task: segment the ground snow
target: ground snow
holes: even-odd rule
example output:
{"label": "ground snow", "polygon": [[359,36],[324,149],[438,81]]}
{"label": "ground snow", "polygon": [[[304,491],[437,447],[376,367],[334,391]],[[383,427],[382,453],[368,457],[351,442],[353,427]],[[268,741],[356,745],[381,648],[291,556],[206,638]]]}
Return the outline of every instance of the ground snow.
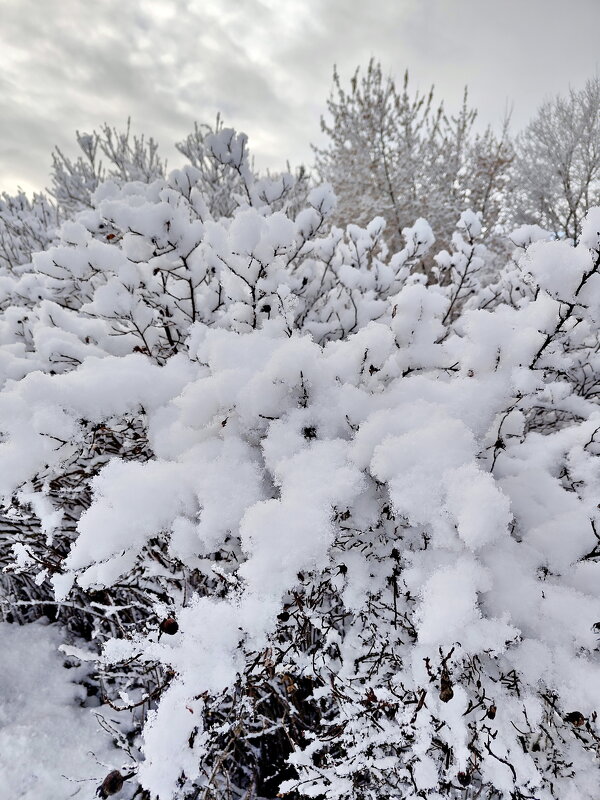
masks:
{"label": "ground snow", "polygon": [[57,650],[60,640],[56,628],[50,625],[34,624],[20,626],[0,623],[0,784],[2,797],[12,800],[65,800],[70,797],[91,798],[107,772],[120,764],[122,757],[112,746],[111,739],[100,727],[92,709],[79,706],[85,690],[72,682],[81,670],[64,668],[65,657]]}

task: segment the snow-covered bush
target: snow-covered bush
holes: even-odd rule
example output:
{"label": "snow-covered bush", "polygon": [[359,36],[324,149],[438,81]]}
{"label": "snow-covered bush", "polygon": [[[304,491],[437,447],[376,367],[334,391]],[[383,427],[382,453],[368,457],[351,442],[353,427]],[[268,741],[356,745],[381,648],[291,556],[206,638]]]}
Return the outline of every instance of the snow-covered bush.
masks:
{"label": "snow-covered bush", "polygon": [[130,121],[128,119],[126,129],[120,132],[105,123],[99,131],[88,133],[76,132],[76,140],[81,154],[74,161],[57,147],[52,154],[52,182],[51,193],[62,213],[67,216],[92,206],[92,195],[99,185],[109,178],[122,182],[135,181],[149,182],[165,174],[165,164],[158,155],[158,144],[151,138],[146,140],[144,136],[131,136]]}
{"label": "snow-covered bush", "polygon": [[202,171],[193,164],[151,182],[105,182],[91,196],[91,208],[63,226],[59,243],[35,255],[29,268],[2,280],[0,428],[0,481],[6,614],[26,622],[41,602],[68,625],[66,653],[97,661],[104,705],[133,712],[120,737],[140,760],[136,778],[151,797],[417,797],[594,798],[598,772],[599,472],[599,433],[600,209],[590,211],[578,246],[546,240],[540,231],[521,231],[514,260],[493,287],[482,287],[478,277],[485,255],[478,214],[463,213],[450,252],[439,253],[430,283],[417,267],[434,240],[423,219],[403,231],[405,248],[391,255],[383,241],[383,219],[341,230],[326,223],[335,201],[328,186],[313,189],[300,212],[290,176],[259,180],[249,167],[246,138],[223,128],[203,140],[206,151],[239,186],[225,215],[216,217],[200,190]]}
{"label": "snow-covered bush", "polygon": [[37,194],[30,200],[22,191],[15,195],[4,193],[0,196],[0,274],[13,273],[30,262],[33,253],[47,248],[57,236],[59,220],[57,211],[45,195]]}
{"label": "snow-covered bush", "polygon": [[[215,157],[212,148],[215,134],[220,134],[224,128],[222,117],[218,113],[214,127],[207,124],[195,124],[194,131],[175,146],[178,150],[199,172],[194,175],[195,187],[201,194],[213,217],[230,217],[238,206],[237,197],[246,195],[244,181],[235,164]],[[281,176],[287,187],[284,197],[288,209],[300,210],[310,188],[308,172],[301,166],[294,177],[287,175]],[[269,204],[272,209],[276,211],[276,205],[273,199],[265,197],[264,202]]]}

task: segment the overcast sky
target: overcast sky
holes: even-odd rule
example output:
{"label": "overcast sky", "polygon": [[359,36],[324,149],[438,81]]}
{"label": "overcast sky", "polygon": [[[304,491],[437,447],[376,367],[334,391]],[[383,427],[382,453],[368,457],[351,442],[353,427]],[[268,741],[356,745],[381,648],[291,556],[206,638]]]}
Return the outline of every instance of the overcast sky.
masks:
{"label": "overcast sky", "polygon": [[334,62],[345,79],[374,55],[398,79],[408,67],[413,88],[427,89],[432,82],[448,107],[457,106],[466,83],[482,122],[499,125],[507,104],[513,104],[514,127],[521,127],[543,98],[581,84],[597,71],[600,0],[0,0],[0,190],[44,188],[47,184],[52,146],[57,145],[74,155],[74,130],[88,131],[106,121],[120,128],[131,115],[134,129],[155,136],[172,166],[180,163],[172,145],[192,130],[194,121],[213,121],[219,109],[228,125],[247,132],[258,167],[282,168],[287,158],[294,164],[311,162],[310,142],[319,140],[319,117],[324,111]]}

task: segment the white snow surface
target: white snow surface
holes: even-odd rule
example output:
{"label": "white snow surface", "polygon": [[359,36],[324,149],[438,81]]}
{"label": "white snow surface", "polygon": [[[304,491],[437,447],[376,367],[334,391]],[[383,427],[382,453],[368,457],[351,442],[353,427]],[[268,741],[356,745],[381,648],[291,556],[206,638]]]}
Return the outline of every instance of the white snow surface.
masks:
{"label": "white snow surface", "polygon": [[117,750],[112,747],[110,736],[100,728],[93,709],[81,707],[80,703],[85,696],[85,690],[73,681],[83,673],[80,667],[64,668],[65,657],[57,650],[61,638],[55,626],[38,623],[22,626],[2,622],[0,632],[0,795],[8,800],[64,800],[71,797],[91,798],[115,759],[123,760]]}

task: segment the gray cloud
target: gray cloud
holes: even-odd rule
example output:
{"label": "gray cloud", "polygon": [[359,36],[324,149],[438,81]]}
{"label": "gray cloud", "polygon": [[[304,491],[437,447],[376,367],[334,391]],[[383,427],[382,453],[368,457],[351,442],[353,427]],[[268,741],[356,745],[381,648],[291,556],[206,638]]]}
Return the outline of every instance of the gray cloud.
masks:
{"label": "gray cloud", "polygon": [[194,120],[213,121],[219,109],[229,124],[247,132],[259,166],[280,168],[288,157],[294,163],[311,161],[310,142],[319,140],[319,115],[324,112],[334,62],[344,78],[375,55],[389,72],[399,77],[408,66],[414,88],[427,89],[432,82],[449,107],[459,103],[465,83],[484,123],[499,124],[507,103],[514,102],[514,126],[521,127],[544,97],[581,83],[597,70],[596,41],[600,12],[599,0],[488,0],[283,0],[95,0],[0,0],[0,188],[40,188],[47,184],[51,149],[56,144],[73,154],[74,130],[90,130],[104,122],[121,127],[130,115],[135,129],[156,137],[171,163],[178,163],[173,144],[192,129]]}

